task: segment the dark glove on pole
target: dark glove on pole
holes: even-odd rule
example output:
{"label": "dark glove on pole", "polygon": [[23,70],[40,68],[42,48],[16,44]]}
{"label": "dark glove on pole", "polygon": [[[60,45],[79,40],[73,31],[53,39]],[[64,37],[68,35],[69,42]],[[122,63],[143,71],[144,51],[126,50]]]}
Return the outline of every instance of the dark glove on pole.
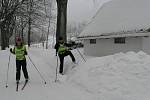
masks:
{"label": "dark glove on pole", "polygon": [[10,52],[12,53],[12,48],[10,48]]}

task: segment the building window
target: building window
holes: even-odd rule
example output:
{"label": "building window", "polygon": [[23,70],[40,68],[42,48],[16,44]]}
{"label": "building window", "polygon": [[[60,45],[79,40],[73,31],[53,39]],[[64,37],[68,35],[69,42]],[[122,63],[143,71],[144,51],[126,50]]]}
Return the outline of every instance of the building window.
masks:
{"label": "building window", "polygon": [[96,44],[96,39],[90,39],[90,44]]}
{"label": "building window", "polygon": [[125,37],[121,37],[117,38],[114,38],[114,43],[117,44],[125,44]]}

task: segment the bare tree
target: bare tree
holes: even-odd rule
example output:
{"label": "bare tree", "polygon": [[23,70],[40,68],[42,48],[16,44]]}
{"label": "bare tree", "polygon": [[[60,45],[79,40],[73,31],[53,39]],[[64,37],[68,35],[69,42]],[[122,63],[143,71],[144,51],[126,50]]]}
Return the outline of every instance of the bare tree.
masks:
{"label": "bare tree", "polygon": [[[37,0],[35,3],[34,1],[36,0],[31,0],[33,1],[33,4],[30,6],[32,7],[30,11],[32,12],[30,16],[32,17],[30,17],[31,21],[31,25],[30,27],[32,27],[31,30],[32,28],[30,35],[32,32],[32,34],[34,33],[34,29],[36,30],[40,29],[43,33],[43,27],[44,29],[47,25],[47,33],[45,30],[46,34],[46,40],[47,41],[46,44],[47,49],[48,47],[48,36],[50,31],[51,23],[53,19],[53,17],[52,13],[53,7],[52,8],[53,3],[52,0],[44,0],[44,2],[40,0]],[[28,39],[29,41],[29,36],[30,36],[28,33]],[[43,36],[42,34],[42,39],[43,37],[44,36],[45,36],[44,34]],[[28,27],[30,26],[29,25],[28,23]],[[29,30],[28,30],[28,31],[29,34]],[[36,2],[38,1],[38,3]],[[29,29],[30,29],[31,28],[28,28]]]}
{"label": "bare tree", "polygon": [[[39,32],[43,32],[43,28],[45,24],[46,26],[47,22],[44,11],[44,6],[41,0],[29,0],[26,4],[22,5],[22,9],[21,9],[17,12],[19,12],[19,15],[17,17],[18,21],[17,19],[18,25],[17,24],[19,32],[18,34],[20,35],[21,32],[21,36],[23,39],[25,35],[25,39],[26,38],[28,39],[26,40],[28,44],[29,47],[31,43],[32,42],[36,40],[37,41],[38,37],[40,42],[41,38],[40,40],[41,36],[41,33]],[[28,34],[23,34],[26,33]],[[42,38],[44,38],[43,36]],[[37,39],[35,39],[36,37]]]}
{"label": "bare tree", "polygon": [[[48,9],[46,5],[47,5],[46,0],[44,0],[44,3],[46,16],[48,19],[48,25],[46,37],[46,49],[48,49],[48,38],[50,30],[51,23],[52,13],[51,14],[52,10],[52,2],[49,3],[49,9]],[[49,14],[48,13],[49,10]],[[48,11],[47,12],[47,10],[48,10]]]}
{"label": "bare tree", "polygon": [[14,28],[15,22],[15,16],[17,9],[19,9],[21,5],[26,1],[24,0],[0,0],[0,23],[1,39],[1,49],[4,50],[5,50],[5,48],[9,46],[9,39],[12,34]]}
{"label": "bare tree", "polygon": [[[5,49],[9,44],[9,38],[14,34],[13,36],[18,36],[22,37],[23,41],[25,38],[25,42],[27,40],[29,47],[31,43],[34,40],[38,41],[43,40],[45,36],[42,32],[46,32],[44,31],[43,31],[46,26],[48,26],[48,29],[50,29],[50,23],[52,23],[51,18],[54,16],[50,15],[49,14],[48,18],[44,11],[44,9],[43,0],[0,0],[0,25],[1,43],[2,49]],[[48,10],[53,8],[48,7],[50,8]],[[49,33],[48,31],[47,35]],[[48,40],[48,35],[47,38]],[[35,39],[36,38],[38,39]]]}

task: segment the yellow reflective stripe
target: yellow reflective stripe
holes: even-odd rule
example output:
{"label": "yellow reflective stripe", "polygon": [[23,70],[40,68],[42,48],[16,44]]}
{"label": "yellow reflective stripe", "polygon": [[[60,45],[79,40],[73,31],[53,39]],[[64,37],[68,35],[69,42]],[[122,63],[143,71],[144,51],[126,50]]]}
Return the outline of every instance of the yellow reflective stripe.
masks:
{"label": "yellow reflective stripe", "polygon": [[16,47],[15,46],[15,51],[16,59],[19,60],[24,60],[25,58],[25,47],[24,46],[20,48]]}
{"label": "yellow reflective stripe", "polygon": [[58,51],[59,54],[61,54],[65,52],[66,50],[67,52],[67,48],[63,45],[65,44],[60,44]]}

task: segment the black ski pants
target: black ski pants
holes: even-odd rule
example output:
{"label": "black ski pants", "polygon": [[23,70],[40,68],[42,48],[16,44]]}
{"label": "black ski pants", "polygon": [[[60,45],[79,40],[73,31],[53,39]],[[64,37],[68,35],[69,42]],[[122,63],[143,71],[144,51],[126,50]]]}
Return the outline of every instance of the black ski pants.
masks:
{"label": "black ski pants", "polygon": [[75,62],[75,58],[72,53],[71,51],[66,51],[65,53],[61,54],[59,54],[60,63],[59,72],[60,73],[62,74],[63,72],[63,67],[64,61],[64,57],[69,55],[71,58],[73,62]]}
{"label": "black ski pants", "polygon": [[21,75],[21,67],[25,78],[26,79],[30,78],[28,76],[27,68],[26,67],[27,65],[26,60],[16,60],[16,80],[18,80],[19,82]]}

